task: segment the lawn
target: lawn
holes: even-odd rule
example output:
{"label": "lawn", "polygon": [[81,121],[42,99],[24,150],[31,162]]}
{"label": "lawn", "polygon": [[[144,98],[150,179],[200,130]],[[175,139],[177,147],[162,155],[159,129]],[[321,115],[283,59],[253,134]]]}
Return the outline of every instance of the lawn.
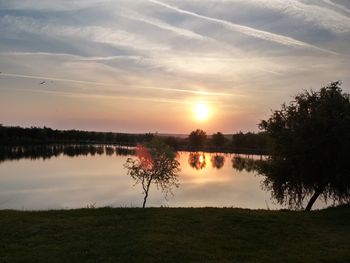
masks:
{"label": "lawn", "polygon": [[323,210],[308,212],[255,210],[228,208],[112,208],[42,211],[35,212],[4,210],[0,211],[0,262],[167,262],[274,262],[283,263],[314,262],[331,263],[350,262],[350,205]]}

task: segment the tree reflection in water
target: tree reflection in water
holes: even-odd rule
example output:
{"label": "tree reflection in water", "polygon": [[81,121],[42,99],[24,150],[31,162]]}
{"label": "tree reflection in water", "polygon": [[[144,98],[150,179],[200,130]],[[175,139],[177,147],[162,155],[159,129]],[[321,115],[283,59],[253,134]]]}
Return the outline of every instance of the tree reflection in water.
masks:
{"label": "tree reflection in water", "polygon": [[0,162],[9,160],[30,159],[34,160],[37,159],[49,159],[52,157],[57,157],[61,155],[65,155],[70,157],[91,155],[92,156],[97,155],[95,154],[101,155],[105,153],[110,156],[114,154],[119,155],[134,155],[134,149],[126,147],[105,145],[28,145],[26,146],[6,146],[0,147]]}
{"label": "tree reflection in water", "polygon": [[224,165],[225,161],[225,157],[224,155],[220,155],[216,153],[216,154],[211,157],[211,159],[212,167],[217,169],[221,169]]}
{"label": "tree reflection in water", "polygon": [[252,158],[248,158],[242,157],[238,155],[236,155],[232,158],[231,163],[232,161],[232,167],[238,171],[240,172],[244,170],[248,172],[258,171],[259,166],[263,160],[256,160]]}
{"label": "tree reflection in water", "polygon": [[205,153],[192,152],[189,155],[189,157],[188,162],[191,167],[197,170],[200,170],[206,167]]}

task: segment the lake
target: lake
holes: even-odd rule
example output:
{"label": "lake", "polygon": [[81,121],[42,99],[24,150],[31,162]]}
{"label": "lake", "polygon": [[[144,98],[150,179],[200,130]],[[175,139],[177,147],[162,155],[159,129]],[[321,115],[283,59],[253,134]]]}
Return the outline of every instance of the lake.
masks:
{"label": "lake", "polygon": [[[142,206],[143,197],[141,185],[136,185],[123,166],[127,158],[135,156],[130,155],[130,149],[116,148],[112,146],[100,146],[89,148],[85,146],[77,151],[74,146],[69,149],[59,145],[58,148],[44,153],[40,151],[26,151],[17,148],[14,152],[0,154],[0,209],[34,210],[63,209],[89,207],[138,207]],[[237,160],[253,160],[261,157],[257,156],[249,156],[232,154],[179,152],[178,156],[181,167],[181,172],[179,178],[179,187],[173,189],[173,195],[169,195],[166,200],[160,190],[152,187],[147,203],[147,207],[236,207],[256,209],[277,209],[284,208],[271,200],[270,193],[260,188],[263,177],[255,174],[253,170],[244,165],[237,164]],[[326,207],[320,200],[314,205],[314,209]]]}

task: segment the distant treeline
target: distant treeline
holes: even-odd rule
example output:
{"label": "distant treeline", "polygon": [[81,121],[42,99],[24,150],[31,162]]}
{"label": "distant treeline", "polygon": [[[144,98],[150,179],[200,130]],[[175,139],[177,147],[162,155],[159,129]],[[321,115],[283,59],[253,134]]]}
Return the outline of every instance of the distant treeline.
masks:
{"label": "distant treeline", "polygon": [[35,144],[60,143],[92,143],[115,144],[132,146],[152,139],[154,135],[149,133],[145,134],[131,134],[123,133],[101,132],[74,130],[56,130],[46,127],[42,128],[36,127],[27,128],[17,127],[10,127],[0,126],[0,145],[12,145]]}
{"label": "distant treeline", "polygon": [[207,135],[205,131],[197,129],[199,130],[191,132],[187,138],[182,138],[171,136],[164,137],[166,143],[172,146],[176,149],[180,150],[216,152],[236,153],[249,154],[267,154],[270,142],[269,138],[266,133],[254,133],[250,132],[246,133],[239,132],[232,135],[225,135],[219,132],[215,133],[211,135]]}
{"label": "distant treeline", "polygon": [[224,135],[219,132],[207,136],[206,132],[199,129],[190,133],[188,137],[171,136],[171,135],[164,136],[150,133],[140,134],[117,133],[109,132],[79,131],[81,130],[57,130],[45,127],[44,128],[34,127],[29,128],[15,127],[0,126],[0,146],[44,144],[111,144],[125,146],[132,146],[152,140],[156,136],[161,137],[169,145],[177,150],[190,151],[225,152],[231,152],[247,154],[266,154],[268,149],[269,141],[268,136],[264,133],[244,133],[240,132],[232,135]]}

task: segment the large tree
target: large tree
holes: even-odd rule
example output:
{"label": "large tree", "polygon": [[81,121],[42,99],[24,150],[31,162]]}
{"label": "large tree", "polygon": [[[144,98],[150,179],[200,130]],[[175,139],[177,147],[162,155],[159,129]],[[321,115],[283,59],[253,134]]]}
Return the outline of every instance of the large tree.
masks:
{"label": "large tree", "polygon": [[138,145],[136,148],[136,158],[128,158],[124,166],[124,167],[128,169],[128,173],[136,182],[141,184],[144,194],[144,198],[142,207],[145,208],[151,184],[155,184],[159,188],[167,195],[173,186],[178,187],[178,174],[180,171],[180,164],[176,157],[177,153],[169,146],[156,137],[152,141],[144,145]]}
{"label": "large tree", "polygon": [[274,111],[269,119],[261,122],[260,128],[266,131],[271,139],[270,157],[259,169],[261,174],[267,175],[264,183],[267,189],[271,190],[273,195],[279,203],[287,203],[290,207],[301,208],[307,203],[305,210],[310,210],[317,198],[321,196],[326,200],[330,199],[338,203],[349,202],[350,198],[350,99],[349,94],[343,93],[340,82],[334,82],[318,91],[305,91],[296,96],[289,105],[283,104],[280,110]]}

